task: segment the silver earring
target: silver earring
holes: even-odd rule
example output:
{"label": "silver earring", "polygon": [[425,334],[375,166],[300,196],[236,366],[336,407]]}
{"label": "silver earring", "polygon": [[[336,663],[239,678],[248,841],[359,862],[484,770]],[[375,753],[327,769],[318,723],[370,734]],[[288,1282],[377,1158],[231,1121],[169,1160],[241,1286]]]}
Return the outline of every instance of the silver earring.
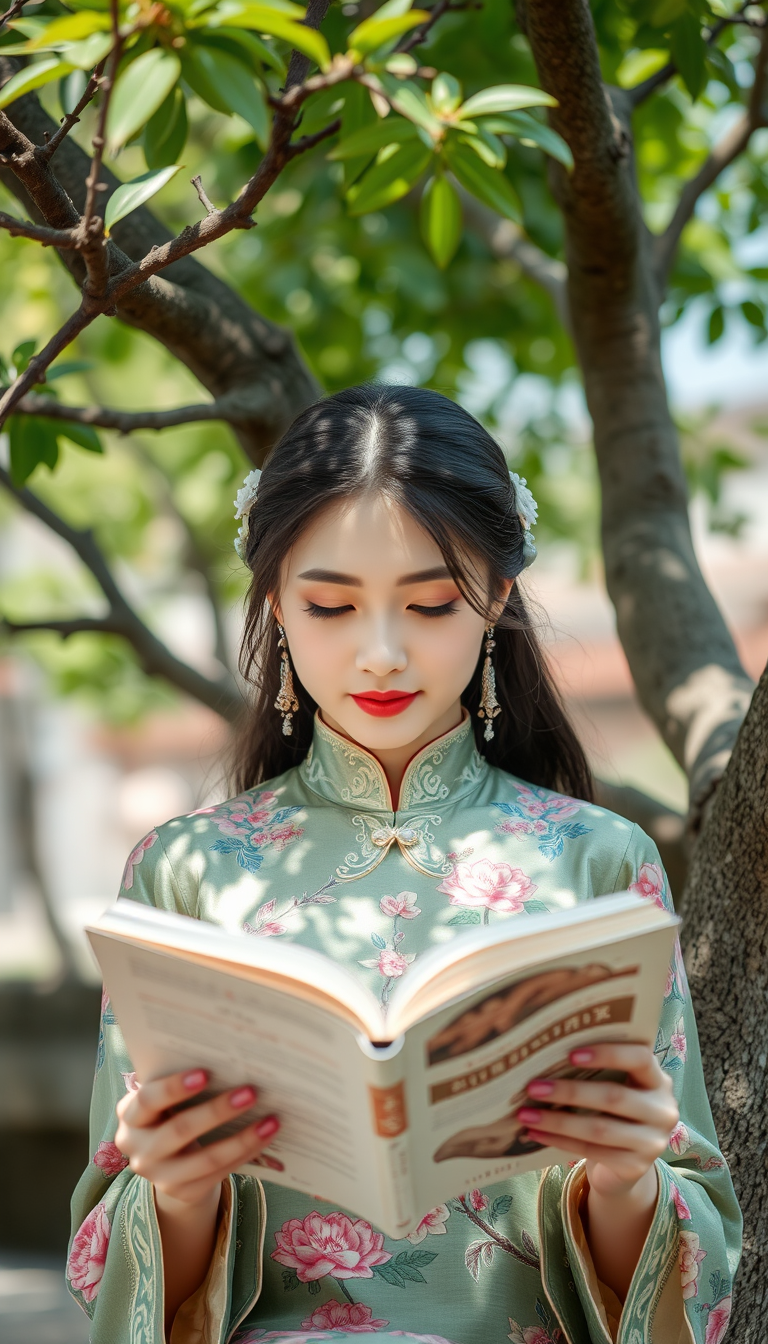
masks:
{"label": "silver earring", "polygon": [[495,648],[494,627],[490,625],[486,627],[485,657],[482,674],[480,706],[477,712],[479,717],[486,720],[484,731],[484,739],[489,742],[494,736],[494,731],[492,720],[502,712],[501,707],[497,699],[495,671],[491,657],[491,652]]}
{"label": "silver earring", "polygon": [[282,713],[283,717],[282,731],[284,735],[289,736],[293,731],[292,716],[299,710],[299,704],[296,696],[284,628],[278,623],[279,638],[278,647],[281,651],[280,680],[280,689],[274,707]]}

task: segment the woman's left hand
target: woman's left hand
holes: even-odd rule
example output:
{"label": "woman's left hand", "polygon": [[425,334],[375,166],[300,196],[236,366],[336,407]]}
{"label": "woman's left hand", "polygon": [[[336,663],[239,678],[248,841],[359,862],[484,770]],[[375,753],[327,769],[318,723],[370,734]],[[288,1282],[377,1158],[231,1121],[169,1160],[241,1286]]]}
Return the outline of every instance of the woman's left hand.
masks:
{"label": "woman's left hand", "polygon": [[[644,1045],[613,1043],[575,1049],[568,1057],[574,1066],[625,1072],[628,1083],[569,1080],[534,1079],[526,1087],[531,1103],[518,1110],[517,1117],[526,1126],[527,1136],[545,1145],[557,1147],[587,1160],[587,1178],[594,1193],[610,1198],[630,1193],[668,1147],[669,1137],[679,1118],[670,1075],[663,1071],[651,1049]],[[582,1115],[549,1108],[553,1106],[577,1107],[591,1113]]]}

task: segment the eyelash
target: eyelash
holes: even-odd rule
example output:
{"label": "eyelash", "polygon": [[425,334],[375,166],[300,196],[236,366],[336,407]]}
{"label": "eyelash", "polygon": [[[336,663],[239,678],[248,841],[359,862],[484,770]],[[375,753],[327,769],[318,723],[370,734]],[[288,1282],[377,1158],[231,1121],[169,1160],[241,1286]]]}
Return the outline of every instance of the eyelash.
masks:
{"label": "eyelash", "polygon": [[[330,619],[354,609],[349,605],[334,607],[324,607],[309,601],[304,611],[312,617],[318,619]],[[457,608],[453,601],[439,606],[427,607],[412,605],[410,609],[421,615],[432,618],[456,614]]]}

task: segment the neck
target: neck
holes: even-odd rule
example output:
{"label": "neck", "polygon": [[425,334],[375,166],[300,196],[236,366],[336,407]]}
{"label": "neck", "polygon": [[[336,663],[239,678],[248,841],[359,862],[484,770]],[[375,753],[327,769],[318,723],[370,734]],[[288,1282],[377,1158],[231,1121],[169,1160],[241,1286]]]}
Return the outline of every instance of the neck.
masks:
{"label": "neck", "polygon": [[463,712],[461,704],[458,700],[445,714],[435,721],[418,737],[403,746],[388,748],[373,748],[350,737],[334,719],[321,711],[321,717],[328,727],[343,737],[366,750],[378,760],[386,776],[392,801],[393,810],[397,811],[401,784],[409,763],[422,749],[460,724]]}

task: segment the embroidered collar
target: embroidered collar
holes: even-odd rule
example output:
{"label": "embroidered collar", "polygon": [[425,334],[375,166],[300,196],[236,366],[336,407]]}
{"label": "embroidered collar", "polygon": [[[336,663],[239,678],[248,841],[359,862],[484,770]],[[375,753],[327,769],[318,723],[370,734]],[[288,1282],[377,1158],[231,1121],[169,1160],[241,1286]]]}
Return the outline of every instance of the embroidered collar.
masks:
{"label": "embroidered collar", "polygon": [[298,769],[309,788],[328,800],[352,808],[387,814],[393,818],[411,812],[417,812],[456,800],[478,787],[490,767],[476,749],[470,716],[466,713],[460,724],[419,751],[408,764],[400,789],[399,805],[395,814],[385,772],[375,756],[333,731],[316,716],[313,740],[308,754]]}

